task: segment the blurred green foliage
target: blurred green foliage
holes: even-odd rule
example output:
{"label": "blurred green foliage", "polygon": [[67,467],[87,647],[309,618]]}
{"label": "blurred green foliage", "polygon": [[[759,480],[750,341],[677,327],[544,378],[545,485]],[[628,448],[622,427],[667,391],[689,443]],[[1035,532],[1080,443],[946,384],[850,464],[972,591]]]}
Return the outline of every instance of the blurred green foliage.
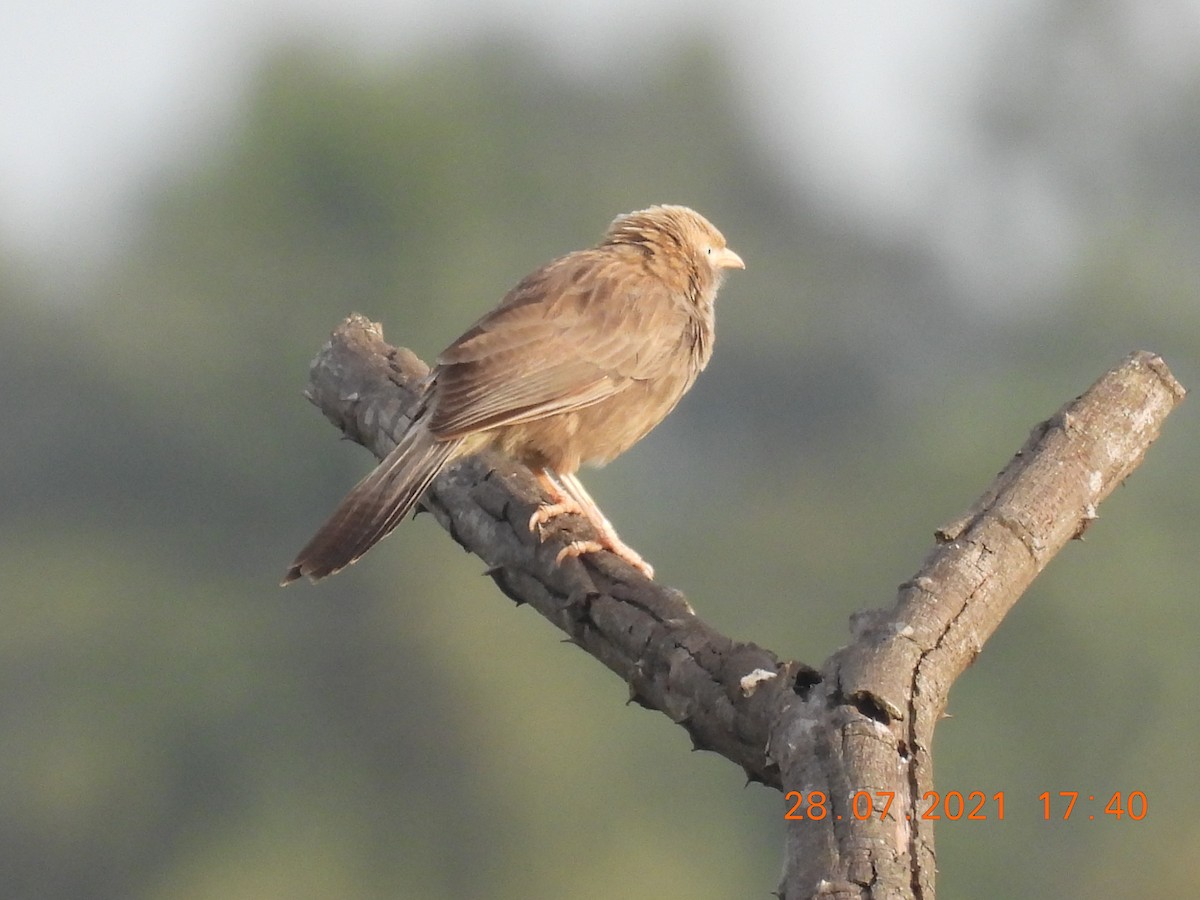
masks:
{"label": "blurred green foliage", "polygon": [[[430,521],[407,524],[364,563],[318,587],[275,588],[287,560],[370,461],[348,448],[301,398],[307,360],[345,313],[362,311],[428,359],[535,264],[596,239],[613,214],[657,202],[689,203],[712,217],[749,264],[723,291],[717,356],[691,397],[643,446],[588,482],[624,535],[721,630],[816,664],[845,639],[849,614],[883,604],[920,562],[935,526],[967,505],[1038,422],[1135,347],[1160,350],[1186,384],[1197,384],[1197,273],[1190,243],[1136,217],[1106,232],[1058,305],[1007,317],[981,314],[939,280],[917,245],[878,243],[811,207],[759,150],[714,56],[700,45],[641,62],[631,83],[586,84],[510,44],[478,46],[387,67],[302,46],[275,53],[257,76],[236,124],[149,192],[139,240],[78,299],[40,296],[36,281],[4,268],[0,363],[6,426],[0,516],[5,625],[0,634],[0,883],[12,898],[724,897],[766,895],[776,880],[783,832],[779,799],[713,756],[689,753],[687,737],[660,717],[623,706],[625,687],[529,611],[513,609]],[[1095,896],[1119,878],[1169,893],[1192,885],[1194,763],[1197,601],[1195,416],[1185,405],[1131,483],[1106,504],[1086,540],[1056,559],[958,687],[935,749],[944,789],[1006,791],[1008,823],[943,825],[938,835],[942,891],[946,897]],[[1153,810],[1147,822],[1041,822],[1038,793],[1145,790]]]}

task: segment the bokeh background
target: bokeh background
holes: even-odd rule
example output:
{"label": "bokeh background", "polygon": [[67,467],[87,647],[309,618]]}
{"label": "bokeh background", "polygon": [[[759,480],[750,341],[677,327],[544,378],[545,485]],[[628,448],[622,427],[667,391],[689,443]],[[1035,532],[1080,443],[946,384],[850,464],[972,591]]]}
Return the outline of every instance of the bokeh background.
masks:
{"label": "bokeh background", "polygon": [[[716,358],[687,400],[651,438],[587,482],[623,535],[720,630],[815,664],[847,639],[851,612],[888,603],[930,546],[935,526],[966,508],[1037,423],[1135,348],[1161,352],[1186,387],[1200,386],[1200,5],[1192,0],[976,3],[467,0],[215,0],[12,0],[0,14],[0,757],[0,896],[47,899],[766,897],[778,880],[782,803],[657,715],[624,705],[625,687],[528,609],[515,609],[427,517],[408,524],[358,566],[320,586],[275,587],[290,557],[370,462],[301,398],[309,359],[344,315],[359,310],[428,359],[535,264],[595,240],[614,214],[658,202],[685,202],[710,215],[749,264],[722,292]],[[1113,892],[1188,896],[1200,880],[1200,772],[1197,410],[1191,400],[1085,537],[1054,561],[956,687],[934,750],[942,790],[1006,792],[1005,822],[943,824],[937,834],[944,897],[1095,897]],[[1112,792],[1144,791],[1151,812],[1139,823],[1101,813]],[[1040,792],[1090,793],[1069,822],[1041,820]]]}

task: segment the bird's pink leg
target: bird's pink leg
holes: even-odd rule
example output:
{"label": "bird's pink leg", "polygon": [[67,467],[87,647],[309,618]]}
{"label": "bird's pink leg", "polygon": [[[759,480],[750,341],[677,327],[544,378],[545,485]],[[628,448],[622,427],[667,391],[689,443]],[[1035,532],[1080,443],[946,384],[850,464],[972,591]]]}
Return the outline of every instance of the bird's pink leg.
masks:
{"label": "bird's pink leg", "polygon": [[551,497],[553,502],[539,507],[530,518],[530,531],[535,530],[550,519],[567,514],[581,515],[589,521],[598,533],[599,540],[572,541],[561,550],[556,558],[556,562],[561,563],[564,559],[605,550],[612,552],[640,571],[648,578],[653,578],[653,568],[637,552],[620,540],[612,524],[604,515],[576,476],[572,474],[557,474],[557,482],[547,471],[540,471],[535,474],[539,482]]}
{"label": "bird's pink leg", "polygon": [[538,469],[533,472],[542,489],[551,497],[551,503],[539,505],[529,519],[529,531],[540,531],[540,527],[552,519],[564,515],[579,515],[587,518],[587,513],[581,506],[566,494],[560,486],[546,470]]}

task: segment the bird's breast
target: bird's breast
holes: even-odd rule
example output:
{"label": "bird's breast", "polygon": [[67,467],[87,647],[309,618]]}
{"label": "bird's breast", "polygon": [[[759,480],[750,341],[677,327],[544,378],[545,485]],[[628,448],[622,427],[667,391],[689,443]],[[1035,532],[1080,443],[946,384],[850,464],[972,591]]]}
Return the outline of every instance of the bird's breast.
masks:
{"label": "bird's breast", "polygon": [[507,426],[497,430],[494,443],[504,452],[535,468],[549,468],[557,472],[575,473],[583,464],[603,465],[620,455],[647,434],[673,409],[694,379],[695,375],[683,371],[654,381],[630,381],[619,392],[592,405],[540,419]]}

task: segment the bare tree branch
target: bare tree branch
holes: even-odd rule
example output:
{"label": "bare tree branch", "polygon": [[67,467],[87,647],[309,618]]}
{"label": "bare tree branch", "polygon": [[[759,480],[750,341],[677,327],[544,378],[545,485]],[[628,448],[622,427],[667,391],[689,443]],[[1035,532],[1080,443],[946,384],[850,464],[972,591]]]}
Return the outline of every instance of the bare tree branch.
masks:
{"label": "bare tree branch", "polygon": [[[971,662],[1033,579],[1069,540],[1082,536],[1102,500],[1139,465],[1165,419],[1186,393],[1159,357],[1138,351],[1032,432],[1027,442],[966,514],[938,531],[938,543],[916,575],[901,587],[893,609],[857,616],[855,641],[824,663],[820,680],[799,703],[790,705],[773,728],[770,756],[781,765],[785,787],[805,792],[820,791],[830,798],[825,819],[790,822],[782,896],[792,898],[843,892],[845,896],[933,897],[935,862],[932,822],[921,819],[919,801],[935,788],[930,750],[934,728],[944,711],[950,685]],[[853,803],[858,792],[895,795],[887,820],[856,821]]]}
{"label": "bare tree branch", "polygon": [[[742,767],[750,779],[790,792],[788,808],[805,817],[790,822],[781,896],[934,897],[933,823],[920,820],[918,802],[934,785],[929,747],[950,688],[1030,583],[1066,542],[1083,534],[1102,500],[1136,468],[1184,391],[1159,357],[1139,351],[1032,432],[1028,441],[968,512],[937,531],[937,544],[891,608],[857,614],[853,643],[833,654],[818,670],[799,662],[782,662],[768,649],[731,640],[700,621],[681,592],[651,582],[614,555],[603,553],[553,563],[564,541],[591,538],[586,521],[571,519],[543,545],[527,526],[540,498],[536,481],[521,465],[489,453],[462,461],[438,477],[422,502],[458,543],[484,560],[499,589],[518,603],[528,603],[629,684],[631,700],[664,713],[688,730],[696,747],[716,751]],[[428,371],[410,351],[385,344],[380,327],[355,314],[342,323],[313,362],[308,396],[344,434],[382,458],[403,434],[413,394],[407,387]],[[886,816],[880,815],[886,794],[895,797]],[[868,799],[876,814],[861,817]]]}

